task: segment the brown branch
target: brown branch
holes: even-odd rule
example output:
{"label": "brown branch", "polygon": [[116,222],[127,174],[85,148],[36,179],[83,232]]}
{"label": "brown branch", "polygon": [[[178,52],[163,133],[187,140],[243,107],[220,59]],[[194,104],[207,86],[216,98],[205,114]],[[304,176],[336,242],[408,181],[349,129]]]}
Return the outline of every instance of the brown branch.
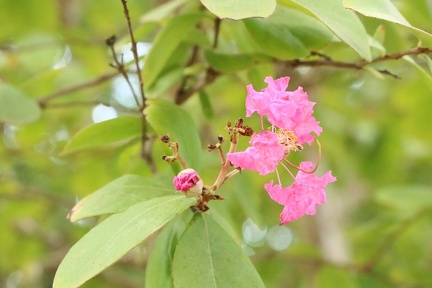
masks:
{"label": "brown branch", "polygon": [[[180,87],[175,96],[175,104],[181,105],[194,94],[215,81],[220,74],[216,71],[210,67],[206,69],[204,79],[203,81],[198,83],[193,87],[186,89],[187,80],[191,77],[187,74],[182,80]],[[221,22],[220,18],[215,18],[214,25],[214,36],[212,45],[213,49],[217,49]],[[186,65],[186,67],[189,67],[200,61],[199,55],[199,51],[198,46],[194,46],[193,49],[192,55],[190,59]]]}
{"label": "brown branch", "polygon": [[106,38],[106,43],[109,47],[112,54],[112,56],[114,60],[114,64],[110,64],[110,66],[118,70],[118,72],[122,75],[126,82],[132,94],[138,109],[139,110],[141,105],[140,105],[138,96],[135,91],[131,82],[127,71],[123,62],[123,53],[120,61],[118,60],[117,55],[114,48],[114,45],[116,41],[116,36],[114,35],[107,39]]}
{"label": "brown branch", "polygon": [[177,92],[177,94],[175,98],[175,102],[178,106],[182,104],[194,94],[200,91],[207,86],[214,82],[220,74],[220,73],[209,67],[206,71],[205,78],[204,80],[200,82],[195,86],[187,90],[181,89]]}
{"label": "brown branch", "polygon": [[396,60],[402,58],[403,56],[410,55],[416,55],[432,53],[432,47],[418,47],[412,49],[400,52],[397,52],[392,54],[388,54],[378,57],[374,59],[370,62],[365,62],[367,63],[363,66],[370,64],[387,60]]}
{"label": "brown branch", "polygon": [[142,102],[139,108],[141,112],[141,158],[145,160],[150,168],[151,172],[155,174],[157,172],[157,168],[151,153],[151,148],[153,140],[151,140],[147,134],[148,130],[148,125],[146,117],[144,113],[146,106],[146,99],[144,91],[144,84],[141,73],[141,70],[139,66],[139,58],[137,50],[137,43],[134,37],[129,12],[127,5],[127,0],[121,0],[123,7],[124,13],[127,23],[129,33],[131,41],[131,52],[133,53],[136,70],[138,75],[140,92]]}
{"label": "brown branch", "polygon": [[139,66],[139,58],[137,50],[137,43],[134,37],[128,8],[127,7],[127,2],[126,0],[122,0],[123,10],[124,8],[124,14],[127,21],[128,29],[131,41],[131,52],[133,53],[135,65],[139,80],[140,92],[142,103],[140,109],[141,111],[145,109],[146,107],[146,96],[145,98],[143,79],[142,80],[141,70]]}
{"label": "brown branch", "polygon": [[118,111],[122,111],[127,113],[137,115],[138,111],[124,107],[115,105],[101,101],[95,100],[92,100],[88,101],[77,101],[61,103],[54,103],[50,102],[46,103],[44,107],[47,108],[51,109],[60,108],[58,109],[66,108],[88,106],[93,106],[101,104],[106,106],[108,107],[112,107],[116,110]]}
{"label": "brown branch", "polygon": [[[369,61],[362,60],[355,63],[349,62],[335,61],[330,58],[329,57],[317,52],[311,52],[311,55],[316,55],[321,57],[325,59],[319,60],[306,60],[296,59],[284,61],[276,61],[294,68],[303,66],[304,67],[317,67],[322,66],[338,68],[344,68],[360,70],[366,66],[372,64],[389,60],[397,60],[407,55],[418,55],[432,53],[432,47],[418,47],[409,50],[398,52],[377,57]],[[386,70],[376,70],[380,73],[394,77],[398,77],[398,76],[385,69]]]}
{"label": "brown branch", "polygon": [[214,32],[215,36],[214,34],[213,44],[212,46],[214,49],[217,48],[218,44],[219,34],[220,30],[221,20],[220,18],[216,17],[215,21]]}
{"label": "brown branch", "polygon": [[103,74],[95,79],[82,83],[72,86],[61,89],[54,92],[38,99],[38,102],[41,107],[41,108],[45,108],[48,102],[56,98],[66,95],[70,93],[89,88],[96,86],[109,80],[118,75],[118,72],[113,72],[111,73]]}

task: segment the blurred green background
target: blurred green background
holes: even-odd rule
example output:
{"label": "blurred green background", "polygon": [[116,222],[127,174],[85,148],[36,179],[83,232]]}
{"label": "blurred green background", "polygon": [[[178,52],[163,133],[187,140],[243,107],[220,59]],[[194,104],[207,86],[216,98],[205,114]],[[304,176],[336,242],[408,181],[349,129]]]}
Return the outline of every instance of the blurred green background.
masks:
{"label": "blurred green background", "polygon": [[[218,214],[231,224],[268,287],[432,287],[432,134],[431,127],[432,105],[432,77],[425,57],[418,56],[414,65],[405,59],[384,61],[375,65],[376,69],[387,69],[399,78],[363,70],[317,67],[291,68],[283,62],[261,62],[253,67],[232,73],[223,73],[199,95],[192,96],[182,106],[195,120],[203,142],[201,175],[207,184],[213,182],[219,170],[218,155],[206,152],[206,144],[215,142],[219,134],[224,135],[226,121],[244,117],[245,86],[252,82],[256,90],[264,87],[264,75],[291,76],[289,91],[301,85],[315,104],[315,116],[324,129],[319,139],[322,145],[322,163],[318,174],[330,169],[339,180],[326,188],[328,200],[313,217],[307,216],[284,227],[277,226],[282,207],[270,200],[262,185],[276,176],[257,177],[253,172],[245,171],[225,183],[219,192],[226,200],[210,203],[210,213]],[[104,40],[114,34],[119,38],[118,51],[128,42],[127,28],[120,0],[95,1],[91,0],[22,1],[0,0],[0,80],[34,99],[42,99],[59,90],[107,76],[95,85],[67,93],[47,104],[38,120],[28,124],[1,123],[0,162],[0,287],[50,287],[57,267],[70,247],[97,222],[92,220],[71,224],[65,216],[78,200],[125,173],[152,176],[150,170],[139,156],[141,144],[137,141],[60,156],[60,152],[68,140],[81,128],[110,116],[132,113],[130,102],[124,99],[127,89],[108,64],[113,60]],[[146,261],[152,243],[151,238],[83,287],[143,287]],[[424,45],[406,28],[374,19],[361,17],[369,35],[381,35],[386,54]],[[139,18],[152,9],[168,1],[146,1],[130,0],[128,5],[137,41],[150,44],[165,19],[140,23]],[[392,1],[412,25],[432,33],[432,0]],[[245,30],[238,23],[227,19],[221,24],[220,48],[228,50],[234,39],[241,39]],[[358,56],[346,45],[336,41],[319,51],[339,61],[357,62]],[[170,88],[150,91],[151,96],[171,99],[182,76],[174,69],[172,74],[166,73]],[[156,141],[153,145],[154,158],[160,174],[170,178],[174,173],[159,157],[167,152],[163,144]],[[190,43],[180,47],[174,56],[183,66],[191,54]],[[307,147],[303,153],[292,158],[295,163],[305,159],[316,159],[316,147]],[[248,125],[258,127],[259,118],[246,119]],[[385,52],[371,50],[377,56]],[[290,179],[287,172],[282,178]],[[246,147],[246,140],[239,146]]]}

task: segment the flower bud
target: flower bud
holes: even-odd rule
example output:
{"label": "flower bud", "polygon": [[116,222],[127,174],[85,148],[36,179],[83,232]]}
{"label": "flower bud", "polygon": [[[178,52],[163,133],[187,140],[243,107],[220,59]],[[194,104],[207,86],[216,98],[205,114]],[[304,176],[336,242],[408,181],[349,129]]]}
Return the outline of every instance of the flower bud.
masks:
{"label": "flower bud", "polygon": [[176,190],[181,191],[185,193],[186,197],[200,197],[202,192],[203,186],[203,182],[196,171],[193,169],[189,168],[181,171],[178,175],[174,177],[173,182],[175,186]]}

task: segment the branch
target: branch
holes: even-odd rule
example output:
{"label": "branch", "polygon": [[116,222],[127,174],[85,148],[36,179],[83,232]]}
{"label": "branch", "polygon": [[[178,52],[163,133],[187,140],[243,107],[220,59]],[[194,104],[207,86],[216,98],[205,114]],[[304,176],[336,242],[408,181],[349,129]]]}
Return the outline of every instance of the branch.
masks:
{"label": "branch", "polygon": [[121,0],[123,7],[124,13],[127,23],[129,33],[131,41],[131,50],[133,54],[136,71],[138,75],[140,92],[142,103],[139,108],[141,112],[141,158],[146,161],[152,173],[156,173],[157,168],[151,153],[151,146],[153,142],[147,135],[148,129],[148,125],[144,111],[146,107],[146,99],[144,91],[144,85],[139,64],[139,58],[137,50],[137,43],[134,37],[130,18],[129,11],[127,7],[127,0]]}
{"label": "branch", "polygon": [[[409,50],[398,52],[377,57],[369,61],[362,60],[358,62],[354,63],[349,62],[335,61],[329,57],[317,52],[311,52],[311,55],[316,55],[321,57],[325,59],[319,60],[310,60],[310,61],[298,59],[283,61],[276,61],[294,68],[302,66],[307,67],[315,67],[324,66],[338,68],[346,68],[351,69],[362,70],[366,66],[372,64],[389,60],[397,60],[407,55],[416,55],[427,54],[432,53],[432,47],[418,47]],[[387,70],[378,70],[380,73],[394,77],[399,77]]]}
{"label": "branch", "polygon": [[45,96],[38,99],[38,102],[41,108],[45,108],[48,102],[52,100],[73,92],[89,88],[96,86],[113,78],[120,73],[116,72],[111,72],[113,73],[109,73],[102,75],[95,79],[82,83],[72,86],[64,88]]}
{"label": "branch", "polygon": [[112,56],[114,60],[114,64],[110,64],[110,66],[118,70],[118,71],[123,77],[127,83],[128,86],[132,93],[134,99],[137,106],[137,109],[140,110],[140,102],[131,82],[127,71],[124,65],[123,60],[123,53],[120,62],[117,58],[117,55],[114,48],[114,45],[116,41],[116,36],[114,35],[107,39],[106,38],[106,43],[109,47],[112,54]]}
{"label": "branch", "polygon": [[58,108],[61,109],[65,108],[67,109],[72,107],[76,107],[95,106],[101,104],[105,106],[114,108],[117,111],[121,111],[129,114],[138,115],[138,117],[140,113],[136,110],[131,109],[117,105],[113,105],[112,103],[107,103],[102,101],[94,100],[91,100],[87,101],[76,101],[61,103],[52,103],[50,102],[45,104],[44,108],[54,109]]}
{"label": "branch", "polygon": [[[215,81],[220,74],[220,73],[216,71],[210,67],[206,69],[204,79],[202,82],[200,82],[193,87],[186,89],[187,80],[191,77],[187,74],[182,80],[180,87],[175,96],[175,102],[178,106],[182,104],[189,98],[194,94]],[[215,18],[214,27],[214,37],[212,45],[213,49],[217,49],[221,22],[220,18]],[[193,49],[192,55],[186,66],[187,67],[191,66],[200,61],[198,52],[199,52],[198,46],[195,46]]]}
{"label": "branch", "polygon": [[137,43],[134,37],[130,18],[126,0],[122,0],[123,10],[124,8],[124,14],[126,18],[128,27],[128,29],[131,41],[131,51],[133,54],[137,73],[138,73],[140,93],[142,102],[140,109],[143,110],[146,108],[146,96],[145,98],[143,79],[142,80],[141,70],[139,66],[139,58],[137,50]]}

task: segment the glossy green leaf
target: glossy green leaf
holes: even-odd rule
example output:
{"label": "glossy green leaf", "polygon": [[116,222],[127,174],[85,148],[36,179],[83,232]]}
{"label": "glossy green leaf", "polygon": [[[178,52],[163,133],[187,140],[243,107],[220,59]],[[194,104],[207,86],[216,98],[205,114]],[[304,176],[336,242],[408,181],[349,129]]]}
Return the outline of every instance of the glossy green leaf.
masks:
{"label": "glossy green leaf", "polygon": [[311,12],[335,33],[338,37],[352,48],[362,57],[367,61],[371,61],[371,52],[368,43],[368,35],[363,25],[355,13],[344,8],[340,0],[322,0],[318,1],[302,0],[292,0],[299,4]]}
{"label": "glossy green leaf", "polygon": [[381,189],[376,193],[375,199],[381,203],[387,205],[402,209],[420,209],[428,207],[432,207],[432,202],[431,191],[430,187],[426,186],[405,186],[403,187],[389,187]]}
{"label": "glossy green leaf", "polygon": [[288,59],[306,56],[312,50],[320,49],[337,38],[321,22],[312,17],[294,9],[279,7],[273,15],[266,19],[248,19],[244,21],[246,27],[250,35],[266,54],[282,59]]}
{"label": "glossy green leaf", "polygon": [[32,122],[36,120],[40,117],[41,112],[39,106],[35,100],[28,97],[19,91],[7,84],[0,82],[0,122],[5,122],[13,124],[24,124]]}
{"label": "glossy green leaf", "polygon": [[431,34],[423,30],[417,28],[411,25],[393,4],[390,0],[378,0],[380,1],[372,0],[343,0],[344,7],[355,11],[366,16],[380,19],[388,21],[399,24],[419,32],[432,36]]}
{"label": "glossy green leaf", "polygon": [[166,100],[158,99],[153,100],[148,100],[148,105],[144,112],[146,114],[148,122],[159,135],[169,135],[171,140],[179,143],[180,153],[189,166],[198,169],[199,167],[201,151],[201,143],[197,128],[193,120],[188,113],[178,106]]}
{"label": "glossy green leaf", "polygon": [[135,175],[125,175],[109,183],[98,190],[82,199],[76,204],[68,215],[68,219],[73,222],[90,217],[121,212],[126,210],[138,202],[157,197],[165,196],[174,194],[174,188],[171,186],[167,186],[154,179],[151,179]]}
{"label": "glossy green leaf", "polygon": [[254,59],[252,56],[243,54],[233,54],[219,53],[212,50],[205,50],[205,57],[208,63],[216,70],[222,72],[233,72],[242,70],[252,66],[254,63]]}
{"label": "glossy green leaf", "polygon": [[188,213],[185,212],[165,226],[160,232],[155,241],[149,256],[146,269],[145,285],[144,286],[148,288],[157,288],[162,287],[167,288],[174,287],[172,275],[172,263],[176,247],[180,238],[191,219],[193,214],[192,212]]}
{"label": "glossy green leaf", "polygon": [[165,225],[169,221],[195,203],[195,199],[187,198],[182,195],[159,197],[136,204],[124,212],[112,215],[91,230],[71,248],[59,266],[54,279],[53,287],[61,288],[78,287],[107,268],[153,233]]}
{"label": "glossy green leaf", "polygon": [[176,49],[190,30],[202,19],[203,15],[196,13],[185,14],[172,18],[158,34],[152,45],[151,49],[146,57],[144,67],[142,71],[145,85],[149,87],[153,85],[157,78],[164,68],[170,56]]}
{"label": "glossy green leaf", "polygon": [[211,12],[221,19],[225,18],[237,20],[242,19],[254,17],[262,17],[264,18],[270,16],[273,12],[276,6],[276,0],[238,0],[234,1],[224,0],[200,0],[203,5]]}
{"label": "glossy green leaf", "polygon": [[182,287],[195,288],[206,287],[210,288],[219,287],[243,287],[247,288],[254,287],[264,287],[262,280],[250,260],[243,251],[240,245],[233,240],[221,226],[207,215],[199,214],[195,214],[193,219],[188,227],[183,234],[174,255],[173,268],[174,287]]}
{"label": "glossy green leaf", "polygon": [[141,131],[141,119],[137,117],[127,116],[123,116],[117,118],[105,121],[87,126],[76,133],[71,140],[67,143],[62,152],[62,154],[66,154],[86,149],[93,148],[115,143],[122,141],[129,140],[140,135]]}

